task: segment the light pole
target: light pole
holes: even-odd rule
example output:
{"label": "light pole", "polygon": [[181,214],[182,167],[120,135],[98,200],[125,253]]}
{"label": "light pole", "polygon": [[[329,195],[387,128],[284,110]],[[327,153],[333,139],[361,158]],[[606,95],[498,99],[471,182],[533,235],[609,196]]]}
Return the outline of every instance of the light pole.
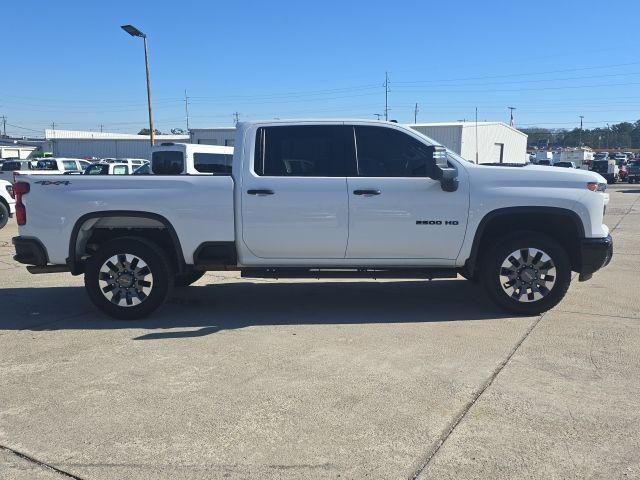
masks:
{"label": "light pole", "polygon": [[150,135],[150,143],[152,147],[154,144],[154,136],[155,138],[152,111],[152,105],[150,83],[148,53],[147,42],[147,35],[142,32],[132,25],[124,25],[120,27],[130,35],[136,37],[140,37],[143,39],[145,59],[146,77],[148,104],[149,125]]}

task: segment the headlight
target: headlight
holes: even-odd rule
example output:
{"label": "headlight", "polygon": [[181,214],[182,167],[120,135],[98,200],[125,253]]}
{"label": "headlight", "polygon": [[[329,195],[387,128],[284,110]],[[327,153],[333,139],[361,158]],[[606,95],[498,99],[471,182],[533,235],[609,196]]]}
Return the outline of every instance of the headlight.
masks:
{"label": "headlight", "polygon": [[602,192],[606,191],[607,185],[606,183],[593,182],[589,182],[588,184],[587,182],[587,188],[590,190],[596,192],[594,191]]}
{"label": "headlight", "polygon": [[15,199],[14,191],[13,190],[13,186],[11,185],[7,185],[5,186],[6,190],[11,197]]}

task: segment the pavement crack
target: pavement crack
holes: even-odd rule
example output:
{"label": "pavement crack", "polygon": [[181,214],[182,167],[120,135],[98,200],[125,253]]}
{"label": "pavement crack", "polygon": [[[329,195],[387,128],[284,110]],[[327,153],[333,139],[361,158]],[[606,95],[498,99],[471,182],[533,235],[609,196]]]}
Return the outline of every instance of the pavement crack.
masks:
{"label": "pavement crack", "polygon": [[432,446],[427,455],[416,470],[409,476],[409,480],[416,480],[425,470],[447,440],[477,401],[492,384],[499,374],[510,361],[519,348],[541,321],[545,314],[544,313],[533,321],[526,331],[520,338],[508,354],[496,367],[491,374],[480,386],[473,394],[471,398],[449,423],[441,433]]}
{"label": "pavement crack", "polygon": [[0,444],[0,449],[16,456],[31,463],[35,464],[41,467],[52,471],[67,478],[78,480],[83,480],[82,478],[71,473],[57,468],[42,461],[16,450]]}

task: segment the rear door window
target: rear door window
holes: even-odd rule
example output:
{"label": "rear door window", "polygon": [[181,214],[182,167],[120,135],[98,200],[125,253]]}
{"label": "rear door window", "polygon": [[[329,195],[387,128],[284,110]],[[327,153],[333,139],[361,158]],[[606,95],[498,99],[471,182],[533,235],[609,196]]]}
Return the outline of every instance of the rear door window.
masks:
{"label": "rear door window", "polygon": [[195,170],[201,173],[209,173],[225,175],[230,175],[232,171],[232,162],[233,156],[228,154],[206,153],[197,152],[193,154]]}
{"label": "rear door window", "polygon": [[281,126],[260,128],[257,133],[254,163],[254,170],[257,175],[264,176],[325,177],[345,177],[355,175],[355,152],[352,127],[338,125],[330,125],[322,126],[316,125],[306,126]]}
{"label": "rear door window", "polygon": [[126,165],[117,165],[113,167],[113,174],[116,175],[124,175],[128,174],[127,167]]}
{"label": "rear door window", "polygon": [[161,175],[178,175],[183,173],[184,169],[184,154],[180,151],[157,151],[152,153],[152,170],[154,174]]}

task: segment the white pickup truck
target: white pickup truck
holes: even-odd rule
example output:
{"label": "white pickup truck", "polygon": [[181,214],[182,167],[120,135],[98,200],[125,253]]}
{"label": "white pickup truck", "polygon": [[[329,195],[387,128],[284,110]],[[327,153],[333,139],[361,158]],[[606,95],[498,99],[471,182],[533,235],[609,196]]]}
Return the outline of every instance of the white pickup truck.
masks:
{"label": "white pickup truck", "polygon": [[239,270],[244,277],[295,278],[337,277],[362,278],[452,278],[460,275],[483,284],[489,296],[502,308],[521,314],[536,314],[555,306],[566,293],[574,270],[584,281],[611,260],[613,248],[609,229],[603,223],[604,210],[609,199],[604,178],[590,171],[532,166],[480,166],[465,160],[417,132],[395,123],[364,121],[276,121],[239,124],[231,169],[209,164],[208,175],[184,175],[181,163],[193,161],[183,147],[168,145],[153,153],[152,160],[168,166],[166,174],[134,176],[19,176],[15,186],[19,235],[13,239],[16,260],[28,265],[32,273],[69,271],[75,275],[83,274],[88,295],[97,307],[115,318],[132,319],[146,316],[162,304],[175,286],[189,285],[209,270]]}
{"label": "white pickup truck", "polygon": [[0,230],[7,224],[9,218],[13,216],[15,212],[15,203],[12,183],[4,179],[0,178]]}

